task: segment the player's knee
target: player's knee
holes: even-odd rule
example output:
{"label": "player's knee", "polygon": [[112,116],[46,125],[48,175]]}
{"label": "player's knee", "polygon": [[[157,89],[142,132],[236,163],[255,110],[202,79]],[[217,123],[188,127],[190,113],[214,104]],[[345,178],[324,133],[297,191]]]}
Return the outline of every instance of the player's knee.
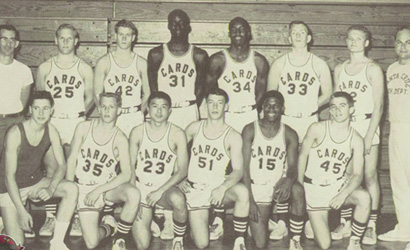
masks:
{"label": "player's knee", "polygon": [[245,185],[241,184],[243,183],[238,183],[237,185],[236,183],[234,190],[237,202],[238,201],[249,202],[249,192]]}
{"label": "player's knee", "polygon": [[331,246],[331,242],[330,238],[328,239],[322,240],[318,240],[317,243],[320,249],[325,250],[329,249]]}
{"label": "player's knee", "polygon": [[79,191],[78,192],[78,187],[74,182],[68,181],[66,181],[60,184],[62,184],[63,197],[66,197],[72,199],[77,200]]}
{"label": "player's knee", "polygon": [[136,243],[137,247],[137,249],[141,250],[145,250],[149,248],[150,246],[150,242],[148,240],[144,240],[138,239]]}
{"label": "player's knee", "polygon": [[371,198],[368,192],[367,191],[362,189],[363,190],[357,190],[356,192],[355,199],[357,203],[357,207],[358,206],[364,209],[369,209],[371,204]]}
{"label": "player's knee", "polygon": [[207,237],[203,237],[205,238],[195,239],[194,240],[195,244],[197,248],[201,249],[205,249],[209,244],[209,239],[208,241]]}
{"label": "player's knee", "polygon": [[178,191],[174,191],[170,193],[169,197],[170,203],[171,203],[173,208],[176,209],[180,210],[186,208],[185,202],[186,204],[185,196],[181,193],[183,192]]}
{"label": "player's knee", "polygon": [[87,249],[93,249],[97,247],[99,243],[98,238],[99,237],[89,237],[85,238],[84,236],[84,241],[86,245]]}
{"label": "player's knee", "polygon": [[368,187],[377,183],[378,181],[377,171],[373,170],[374,171],[369,171],[365,173],[365,182],[367,187]]}
{"label": "player's knee", "polygon": [[256,248],[261,249],[267,248],[266,247],[267,243],[267,239],[265,238],[254,238],[254,241]]}
{"label": "player's knee", "polygon": [[299,201],[303,201],[305,197],[303,186],[298,182],[295,182],[292,187],[292,200],[297,202]]}
{"label": "player's knee", "polygon": [[140,193],[138,189],[137,188],[130,185],[130,186],[127,187],[125,191],[126,195],[126,202],[130,204],[131,205],[135,205],[137,207],[139,205],[140,199]]}

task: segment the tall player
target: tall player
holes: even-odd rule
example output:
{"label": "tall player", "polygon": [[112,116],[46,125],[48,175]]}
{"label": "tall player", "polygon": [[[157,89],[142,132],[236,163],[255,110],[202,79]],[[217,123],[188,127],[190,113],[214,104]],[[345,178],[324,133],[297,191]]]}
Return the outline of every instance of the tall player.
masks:
{"label": "tall player", "polygon": [[362,137],[351,125],[350,119],[354,111],[354,99],[346,92],[335,92],[331,97],[329,104],[330,108],[330,120],[314,123],[310,126],[302,143],[298,164],[298,181],[304,185],[305,191],[307,208],[316,241],[321,249],[329,249],[331,245],[331,239],[328,221],[328,210],[333,209],[338,209],[343,205],[354,205],[354,210],[350,241],[347,250],[361,250],[360,240],[365,230],[370,211],[370,197],[367,191],[361,188],[361,183],[363,179],[364,153],[364,145]]}
{"label": "tall player", "polygon": [[168,94],[171,98],[173,104],[172,109],[172,113],[170,114],[169,121],[184,129],[192,122],[199,119],[198,108],[201,104],[205,90],[205,86],[204,81],[209,59],[207,52],[189,43],[189,33],[191,32],[190,19],[185,11],[177,9],[169,13],[168,18],[168,28],[171,34],[170,41],[150,50],[148,56],[148,74],[150,87],[152,92],[158,91],[162,91]]}
{"label": "tall player", "polygon": [[[137,188],[130,183],[132,173],[129,152],[128,139],[124,134],[115,124],[120,111],[121,101],[119,94],[105,92],[100,94],[98,109],[100,118],[90,121],[84,121],[78,125],[75,132],[69,157],[67,163],[67,180],[76,181],[79,191],[78,203],[77,207],[85,243],[88,249],[95,248],[104,238],[115,234],[112,250],[126,250],[125,237],[130,231],[138,210],[140,198],[140,194]],[[110,214],[103,217],[101,226],[99,226],[99,213],[103,208],[105,204],[113,204],[116,203],[124,204],[118,224]],[[119,163],[121,173],[117,174],[116,168]]]}
{"label": "tall player", "polygon": [[146,108],[146,102],[150,94],[147,72],[147,61],[132,50],[137,37],[137,29],[134,24],[130,21],[124,19],[115,24],[115,40],[117,45],[115,50],[106,54],[97,61],[95,69],[94,88],[95,103],[98,107],[100,93],[104,92],[109,92],[120,93],[122,100],[121,115],[117,120],[117,125],[125,134],[128,137],[133,127],[140,124],[144,121],[144,117],[143,113]]}
{"label": "tall player", "polygon": [[274,91],[269,91],[264,94],[261,100],[263,114],[263,118],[247,125],[242,132],[243,144],[243,151],[245,171],[243,180],[249,191],[250,201],[250,227],[255,244],[257,248],[265,248],[268,236],[268,223],[272,208],[272,202],[287,201],[290,197],[292,205],[290,223],[291,230],[290,250],[302,249],[300,242],[300,238],[304,222],[304,212],[305,208],[303,187],[300,183],[296,182],[297,178],[298,138],[296,132],[288,126],[281,123],[281,117],[284,110],[284,99],[280,92]]}
{"label": "tall player", "polygon": [[[185,192],[189,214],[189,219],[194,243],[199,249],[203,249],[209,245],[209,230],[208,226],[209,214],[209,208],[212,206],[234,206],[233,217],[235,243],[233,250],[245,249],[244,235],[247,225],[249,210],[249,196],[248,191],[245,185],[239,182],[243,175],[242,139],[239,133],[230,126],[225,123],[224,118],[228,105],[229,98],[226,92],[221,89],[216,88],[212,88],[208,93],[206,100],[208,115],[207,120],[195,122],[189,125],[186,131],[188,142],[192,141],[191,156],[188,169],[188,179],[181,184],[181,189]],[[231,160],[233,171],[227,177],[225,174],[228,164]]]}
{"label": "tall player", "polygon": [[[352,125],[360,134],[364,138],[365,152],[365,167],[364,174],[366,187],[371,196],[372,200],[371,214],[368,226],[362,243],[368,245],[373,245],[377,243],[376,226],[379,206],[380,194],[380,188],[377,173],[377,165],[380,137],[379,125],[383,111],[384,85],[383,81],[384,77],[381,67],[365,55],[366,51],[370,44],[370,33],[366,27],[359,25],[353,25],[348,29],[346,42],[350,53],[350,58],[343,63],[336,66],[334,72],[335,86],[335,90],[350,93],[355,101],[355,112],[352,117]],[[332,234],[332,239],[340,239],[350,235],[351,214],[348,209],[343,209],[341,223]]]}
{"label": "tall player", "polygon": [[139,216],[134,223],[133,230],[133,235],[139,249],[148,249],[150,245],[151,235],[150,227],[152,220],[154,206],[158,205],[168,210],[173,210],[173,220],[175,237],[173,241],[173,249],[183,249],[183,238],[185,233],[187,220],[187,211],[184,194],[175,185],[182,181],[187,175],[188,156],[186,136],[183,130],[177,126],[167,121],[171,111],[171,99],[166,93],[160,91],[152,93],[148,100],[148,110],[151,120],[136,127],[132,130],[130,137],[130,150],[132,166],[136,166],[136,185],[141,193],[141,211]]}
{"label": "tall player", "polygon": [[[55,102],[54,113],[50,121],[58,129],[65,151],[65,155],[68,156],[70,148],[70,144],[77,124],[85,120],[85,114],[92,108],[93,102],[93,72],[91,66],[75,55],[75,50],[79,40],[79,35],[75,27],[70,24],[62,24],[57,28],[55,36],[55,42],[57,46],[57,54],[41,64],[38,69],[36,79],[36,90],[48,90],[52,95]],[[45,223],[40,230],[40,235],[45,236],[50,236],[53,231],[55,220],[56,203],[52,202],[45,205],[47,217]],[[45,158],[45,164],[48,165],[47,170],[47,176],[51,178],[54,174],[56,165],[54,157],[50,149]],[[76,236],[81,236],[81,231],[79,224],[78,218],[76,215],[69,235]]]}
{"label": "tall player", "polygon": [[[332,91],[332,87],[331,74],[328,66],[324,60],[309,52],[309,44],[312,40],[312,34],[307,24],[301,21],[292,21],[289,25],[289,35],[288,39],[291,46],[291,51],[276,59],[270,68],[268,80],[268,90],[277,90],[283,94],[285,101],[285,110],[282,118],[282,122],[288,125],[297,132],[299,139],[299,143],[301,143],[311,123],[318,121],[318,115],[319,108],[327,104]],[[278,203],[279,222],[276,228],[271,234],[271,239],[280,239],[287,234],[287,229],[284,221],[288,212],[287,204]],[[308,222],[305,230],[309,231],[310,227]],[[310,239],[312,236],[307,235]]]}
{"label": "tall player", "polygon": [[[390,172],[391,183],[397,219],[398,222],[394,229],[384,234],[378,236],[378,240],[389,241],[410,241],[410,180],[410,155],[408,150],[410,147],[410,115],[409,111],[410,103],[410,26],[405,26],[398,29],[395,35],[395,51],[398,57],[398,61],[389,66],[387,72],[387,83],[389,102],[389,113],[390,127],[389,150]],[[410,243],[408,243],[406,250],[410,250]]]}
{"label": "tall player", "polygon": [[[0,200],[1,212],[3,216],[6,234],[11,236],[18,242],[24,245],[24,240],[23,231],[33,231],[33,218],[25,208],[24,205],[28,199],[35,201],[46,201],[53,197],[57,197],[61,199],[54,230],[54,236],[50,243],[50,250],[69,250],[64,243],[64,238],[71,219],[73,215],[78,195],[78,190],[75,184],[64,179],[66,171],[66,164],[63,150],[58,132],[54,125],[48,123],[53,111],[53,106],[54,102],[49,92],[43,91],[34,91],[30,101],[29,110],[31,115],[30,119],[12,126],[7,132],[3,156],[0,165]],[[44,176],[44,172],[42,166],[43,157],[50,148],[56,157],[57,166],[54,166],[55,174],[50,178]]]}

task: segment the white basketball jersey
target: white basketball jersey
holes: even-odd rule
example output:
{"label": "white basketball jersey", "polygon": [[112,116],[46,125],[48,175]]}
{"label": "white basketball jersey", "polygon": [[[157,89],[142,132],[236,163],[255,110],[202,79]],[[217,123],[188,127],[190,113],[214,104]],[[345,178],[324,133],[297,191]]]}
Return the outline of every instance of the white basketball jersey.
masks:
{"label": "white basketball jersey", "polygon": [[173,55],[169,50],[167,44],[163,44],[163,59],[158,71],[158,90],[167,93],[171,98],[173,106],[178,103],[183,103],[181,102],[196,100],[195,91],[195,85],[197,73],[196,66],[194,60],[194,46],[190,44],[188,51],[184,55],[180,56]]}
{"label": "white basketball jersey", "polygon": [[397,61],[388,67],[386,76],[387,78],[387,83],[389,102],[389,118],[390,122],[395,123],[401,123],[410,124],[410,66],[409,64],[405,65],[400,65]]}
{"label": "white basketball jersey", "polygon": [[278,90],[284,96],[285,104],[285,115],[294,116],[302,115],[303,117],[311,115],[318,110],[318,101],[320,88],[321,84],[320,79],[316,73],[313,66],[313,58],[316,56],[309,52],[309,57],[306,63],[301,66],[294,66],[290,61],[289,54],[285,54],[285,64],[281,74]]}
{"label": "white basketball jersey", "polygon": [[226,60],[224,69],[221,75],[218,80],[218,84],[219,88],[223,89],[228,94],[229,98],[229,110],[232,111],[239,110],[243,107],[255,105],[256,104],[255,95],[255,89],[257,74],[257,69],[255,63],[255,58],[253,49],[249,50],[249,55],[247,59],[242,62],[238,62],[233,59],[226,48],[223,52]]}
{"label": "white basketball jersey", "polygon": [[154,141],[149,137],[147,129],[147,123],[143,123],[143,135],[138,153],[138,159],[136,169],[136,175],[140,183],[150,183],[151,186],[157,187],[161,186],[170,179],[173,172],[177,156],[172,150],[169,145],[169,139],[171,124],[169,121],[168,125],[164,134],[160,140]]}
{"label": "white basketball jersey", "polygon": [[112,92],[121,94],[122,103],[121,107],[123,115],[125,113],[135,112],[135,107],[141,105],[141,96],[142,82],[140,74],[138,70],[138,63],[139,55],[135,54],[132,63],[127,67],[120,67],[116,62],[112,54],[113,53],[109,53],[110,63],[110,69],[107,75],[104,80],[104,92]]}
{"label": "white basketball jersey", "polygon": [[268,138],[263,135],[259,125],[259,121],[255,121],[254,124],[255,131],[254,138],[251,148],[250,171],[250,175],[252,180],[256,183],[260,183],[269,182],[278,178],[274,177],[280,176],[287,170],[286,157],[286,151],[285,128],[284,124],[281,124],[279,130],[276,135],[272,138]]}
{"label": "white basketball jersey", "polygon": [[68,118],[75,118],[79,117],[79,113],[85,111],[84,97],[85,93],[85,88],[83,79],[79,72],[79,67],[81,59],[79,57],[71,68],[67,69],[63,69],[58,66],[55,61],[55,57],[51,57],[51,69],[49,73],[46,77],[45,83],[45,90],[50,92],[54,100],[54,112],[53,117],[65,116]]}
{"label": "white basketball jersey", "polygon": [[309,178],[317,180],[334,180],[344,176],[347,167],[350,160],[352,156],[352,152],[351,143],[353,135],[353,129],[351,126],[348,135],[344,141],[338,142],[334,141],[330,133],[330,126],[329,121],[325,121],[325,135],[323,140],[316,146],[310,149],[308,162],[305,174]]}
{"label": "white basketball jersey", "polygon": [[204,133],[204,127],[205,121],[202,121],[197,134],[193,141],[193,144],[191,150],[191,156],[189,164],[188,176],[188,180],[195,183],[207,184],[212,187],[215,187],[223,183],[225,179],[225,174],[230,158],[225,148],[225,139],[232,127],[228,127],[221,135],[214,139],[207,138]]}
{"label": "white basketball jersey", "polygon": [[339,76],[337,84],[337,90],[345,92],[350,93],[354,100],[354,105],[355,111],[353,115],[356,116],[360,116],[372,113],[374,106],[372,85],[368,79],[367,74],[367,70],[369,63],[373,60],[369,60],[358,74],[354,75],[349,75],[345,69],[347,61],[343,63],[343,68]]}
{"label": "white basketball jersey", "polygon": [[94,124],[96,120],[93,120],[90,124],[90,128],[88,133],[82,145],[77,158],[77,163],[76,174],[75,174],[79,184],[88,185],[100,185],[108,182],[117,175],[115,169],[118,162],[115,156],[114,151],[114,143],[119,129],[116,127],[114,132],[111,138],[104,144],[98,144],[94,139],[93,130]]}

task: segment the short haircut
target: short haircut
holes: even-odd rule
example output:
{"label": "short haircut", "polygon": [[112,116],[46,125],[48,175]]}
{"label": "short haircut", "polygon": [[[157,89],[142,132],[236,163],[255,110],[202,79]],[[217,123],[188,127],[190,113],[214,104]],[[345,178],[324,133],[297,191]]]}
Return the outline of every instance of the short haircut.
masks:
{"label": "short haircut", "polygon": [[3,24],[5,25],[0,25],[0,31],[3,30],[14,31],[15,35],[15,39],[18,41],[20,41],[20,36],[19,32],[16,28],[15,26],[8,24]]}
{"label": "short haircut", "polygon": [[55,105],[54,104],[54,101],[50,92],[46,91],[33,91],[31,95],[31,97],[29,101],[29,106],[32,106],[34,102],[34,100],[42,99],[46,99],[49,100],[51,106]]}
{"label": "short haircut", "polygon": [[307,30],[307,34],[312,36],[312,33],[310,27],[303,21],[299,20],[295,20],[295,21],[290,22],[289,27],[289,33],[290,33],[292,26],[297,25],[303,25],[305,26]]}
{"label": "short haircut", "polygon": [[116,104],[117,102],[118,107],[121,107],[122,99],[121,101],[121,96],[119,94],[111,92],[103,92],[99,94],[99,104],[101,104],[101,101],[103,97],[108,97],[115,98],[116,100]]}
{"label": "short haircut", "polygon": [[58,39],[59,33],[60,31],[64,29],[69,29],[74,32],[74,37],[78,39],[79,39],[79,34],[75,27],[73,25],[65,23],[66,24],[61,24],[57,29],[55,35]]}
{"label": "short haircut", "polygon": [[370,41],[371,41],[371,34],[370,32],[365,26],[361,25],[352,25],[348,28],[347,33],[348,35],[349,33],[349,32],[353,30],[357,30],[363,32],[365,35],[365,39]]}
{"label": "short haircut", "polygon": [[133,35],[138,35],[138,30],[134,24],[130,21],[125,19],[123,19],[116,23],[116,24],[114,28],[116,35],[118,32],[118,30],[120,27],[129,28],[132,30]]}
{"label": "short haircut", "polygon": [[397,28],[396,33],[395,31],[394,39],[396,39],[399,32],[404,30],[408,30],[410,33],[410,26],[399,26],[401,27]]}
{"label": "short haircut", "polygon": [[206,99],[208,99],[210,95],[214,95],[223,96],[225,100],[226,104],[227,103],[229,102],[229,98],[227,93],[222,89],[216,87],[212,87],[214,88],[211,88],[208,92],[206,96]]}
{"label": "short haircut", "polygon": [[274,90],[270,90],[272,91],[265,92],[262,97],[260,101],[260,103],[261,107],[262,107],[265,101],[270,98],[274,98],[277,99],[282,106],[284,105],[284,98],[282,94],[278,91]]}
{"label": "short haircut", "polygon": [[190,19],[186,12],[180,9],[176,9],[172,11],[171,11],[168,16],[168,21],[169,23],[174,16],[178,16],[185,20],[188,23],[186,24],[190,24]]}
{"label": "short haircut", "polygon": [[341,97],[346,99],[349,106],[350,107],[354,107],[354,100],[352,96],[348,93],[346,92],[338,91],[336,92],[331,95],[329,103],[333,100],[332,99],[336,98],[340,98]]}
{"label": "short haircut", "polygon": [[148,105],[150,105],[153,99],[157,98],[158,99],[162,99],[166,101],[167,101],[167,102],[170,108],[171,106],[172,108],[171,104],[172,104],[170,96],[166,93],[161,91],[157,91],[152,93],[151,94],[148,99]]}
{"label": "short haircut", "polygon": [[251,27],[247,20],[243,19],[245,18],[240,17],[236,17],[232,19],[229,23],[228,29],[230,30],[231,29],[233,24],[235,23],[239,23],[243,24],[246,29],[250,32],[251,32]]}

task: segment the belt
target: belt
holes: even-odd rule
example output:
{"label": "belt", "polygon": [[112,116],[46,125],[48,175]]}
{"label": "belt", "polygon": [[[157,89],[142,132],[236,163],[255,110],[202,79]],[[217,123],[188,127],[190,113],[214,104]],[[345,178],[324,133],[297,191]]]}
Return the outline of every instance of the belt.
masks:
{"label": "belt", "polygon": [[258,106],[255,104],[253,105],[243,106],[238,109],[233,110],[231,109],[228,110],[229,113],[243,113],[248,112],[253,110]]}
{"label": "belt", "polygon": [[372,115],[371,113],[367,113],[367,114],[360,115],[354,116],[354,114],[351,118],[351,121],[356,122],[354,121],[363,120],[369,119],[373,116]]}
{"label": "belt", "polygon": [[335,183],[343,178],[343,176],[340,177],[335,179],[319,180],[321,181],[315,180],[314,180],[306,176],[304,176],[304,182],[310,184],[324,186],[329,186]]}
{"label": "belt", "polygon": [[21,111],[21,112],[9,114],[0,114],[0,118],[15,118],[20,116],[23,115],[23,111]]}
{"label": "belt", "polygon": [[286,114],[286,113],[283,115],[290,117],[299,118],[310,117],[318,114],[319,112],[319,110],[317,110],[315,111],[310,114],[302,114],[301,112],[293,114]]}
{"label": "belt", "polygon": [[53,117],[53,118],[64,119],[70,119],[83,117],[85,116],[85,112],[84,111],[77,113],[77,116],[75,116],[75,113],[67,114],[69,113],[61,113],[54,116]]}
{"label": "belt", "polygon": [[190,106],[196,104],[196,100],[191,100],[189,101],[185,101],[177,103],[174,103],[172,107],[173,108],[181,108]]}
{"label": "belt", "polygon": [[136,105],[138,106],[134,106],[125,108],[121,108],[121,114],[124,114],[135,113],[141,110],[141,105]]}

